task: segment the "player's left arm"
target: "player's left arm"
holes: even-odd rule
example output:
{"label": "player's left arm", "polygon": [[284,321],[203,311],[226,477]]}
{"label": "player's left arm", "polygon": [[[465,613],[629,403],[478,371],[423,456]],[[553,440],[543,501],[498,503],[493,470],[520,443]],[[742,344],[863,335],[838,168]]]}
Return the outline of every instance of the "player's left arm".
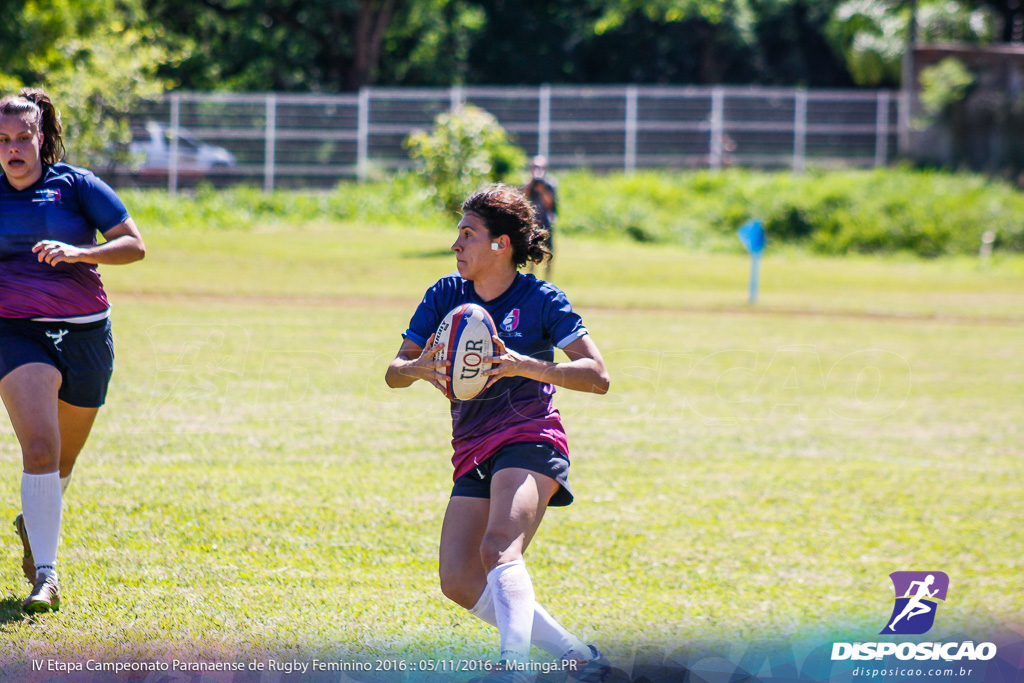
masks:
{"label": "player's left arm", "polygon": [[492,386],[499,378],[516,376],[523,377],[573,390],[603,394],[607,393],[610,385],[610,378],[599,349],[588,334],[584,334],[565,346],[563,350],[568,358],[568,362],[554,362],[536,359],[508,349],[499,336],[493,336],[496,355],[484,359],[494,364],[491,369],[485,370],[483,374],[491,377],[487,386]]}
{"label": "player's left arm", "polygon": [[146,250],[142,237],[133,219],[129,217],[124,221],[103,232],[104,242],[96,245],[78,246],[54,240],[43,240],[34,245],[33,250],[39,261],[55,266],[59,263],[87,263],[96,265],[103,264],[117,265],[130,263],[144,258]]}

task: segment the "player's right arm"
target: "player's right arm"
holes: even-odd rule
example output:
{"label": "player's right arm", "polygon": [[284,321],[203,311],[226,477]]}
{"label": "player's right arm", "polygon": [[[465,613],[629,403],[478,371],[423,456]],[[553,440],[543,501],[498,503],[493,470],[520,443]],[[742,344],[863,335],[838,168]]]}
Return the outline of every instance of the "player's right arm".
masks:
{"label": "player's right arm", "polygon": [[436,354],[443,348],[443,344],[433,344],[434,334],[427,341],[426,348],[407,338],[403,342],[394,360],[390,363],[385,376],[385,381],[390,388],[406,388],[418,380],[424,380],[430,382],[444,394],[446,377],[444,369],[451,363],[435,359]]}
{"label": "player's right arm", "polygon": [[106,264],[111,265],[127,264],[144,258],[146,251],[142,237],[133,219],[129,218],[104,232],[105,243],[95,245],[77,246],[54,240],[42,240],[35,244],[32,251],[37,254],[38,261],[54,266],[61,262],[72,263],[80,262],[96,265]]}

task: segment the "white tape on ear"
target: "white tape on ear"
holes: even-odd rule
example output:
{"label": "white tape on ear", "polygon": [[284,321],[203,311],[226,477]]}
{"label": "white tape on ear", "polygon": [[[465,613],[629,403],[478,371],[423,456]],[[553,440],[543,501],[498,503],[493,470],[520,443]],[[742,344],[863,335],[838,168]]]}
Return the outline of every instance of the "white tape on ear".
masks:
{"label": "white tape on ear", "polygon": [[497,242],[492,242],[491,245],[491,250],[497,251],[501,248]]}

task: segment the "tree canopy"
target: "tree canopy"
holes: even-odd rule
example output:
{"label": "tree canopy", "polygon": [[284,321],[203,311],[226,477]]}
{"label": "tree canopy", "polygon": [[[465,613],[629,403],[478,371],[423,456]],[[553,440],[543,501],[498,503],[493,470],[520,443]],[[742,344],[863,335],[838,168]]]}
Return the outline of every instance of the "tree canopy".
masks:
{"label": "tree canopy", "polygon": [[616,83],[689,84],[744,83],[822,87],[899,84],[899,60],[907,45],[911,6],[915,4],[922,37],[931,40],[980,42],[1021,38],[1018,0],[918,0],[679,0],[271,0],[139,0],[151,21],[161,26],[182,45],[200,46],[178,64],[161,66],[160,73],[190,89],[352,91],[364,85],[408,85],[580,83]]}
{"label": "tree canopy", "polygon": [[[701,0],[270,0],[0,0],[5,18],[0,33],[6,56],[0,87],[7,91],[20,84],[42,84],[56,89],[90,118],[121,108],[121,102],[172,86],[191,90],[343,92],[369,85],[442,86],[457,84],[510,85],[548,83],[754,84],[823,87],[899,84],[899,61],[906,48],[912,6],[924,40],[983,42],[1024,39],[1024,15],[1016,0]],[[84,119],[75,123],[83,132],[89,127]]]}
{"label": "tree canopy", "polygon": [[[899,85],[901,72],[900,63],[909,42],[913,3],[902,0],[846,0],[837,7],[827,28],[832,41],[844,54],[846,66],[855,82],[862,85]],[[914,14],[918,42],[959,42],[982,44],[991,42],[998,33],[1000,18],[996,13],[984,8],[974,8],[971,4],[954,2],[919,2]]]}
{"label": "tree canopy", "polygon": [[62,112],[69,161],[90,166],[108,161],[117,153],[115,143],[128,141],[127,115],[141,98],[156,96],[169,84],[156,77],[156,64],[174,64],[178,49],[168,45],[160,30],[146,20],[139,6],[113,0],[58,0],[50,2],[0,0],[0,12],[6,19],[0,23],[0,45],[4,45],[4,70],[0,74],[0,92],[14,92],[23,86],[44,87]]}

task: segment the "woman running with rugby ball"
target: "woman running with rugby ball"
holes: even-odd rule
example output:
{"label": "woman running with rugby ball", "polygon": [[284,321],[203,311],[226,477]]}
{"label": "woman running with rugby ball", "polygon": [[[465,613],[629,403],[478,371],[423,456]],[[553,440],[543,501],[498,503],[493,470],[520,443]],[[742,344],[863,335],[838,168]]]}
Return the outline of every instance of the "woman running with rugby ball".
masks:
{"label": "woman running with rugby ball", "polygon": [[[518,189],[498,184],[470,196],[463,204],[463,215],[452,250],[456,254],[458,273],[442,278],[430,288],[414,314],[397,355],[388,368],[385,380],[391,388],[403,388],[423,379],[444,392],[446,362],[433,358],[442,347],[433,343],[434,332],[448,311],[467,301],[483,306],[498,325],[492,368],[484,373],[492,376],[482,393],[472,400],[452,403],[454,484],[441,532],[439,555],[440,586],[445,596],[499,629],[502,662],[510,680],[522,679],[523,665],[528,662],[531,642],[565,661],[568,674],[582,680],[599,680],[610,667],[602,654],[563,628],[537,602],[523,556],[548,506],[568,506],[573,498],[568,481],[569,460],[566,436],[553,401],[554,385],[580,391],[606,393],[610,380],[599,350],[561,290],[518,269],[529,261],[539,263],[550,254],[545,244],[546,232],[537,225],[534,208]],[[569,361],[554,363],[555,346],[564,351]]]}
{"label": "woman running with rugby ball", "polygon": [[[24,547],[23,570],[33,587],[22,608],[29,613],[56,611],[61,606],[56,564],[61,523],[63,492],[69,484],[76,459],[88,437],[99,408],[104,402],[113,366],[113,345],[109,318],[110,308],[95,265],[128,263],[144,258],[144,241],[124,205],[109,186],[88,171],[62,162],[64,151],[60,115],[44,91],[26,88],[17,95],[0,98],[0,295],[0,393],[22,450],[21,512],[14,521]],[[96,232],[102,233],[105,242],[97,245]]]}

